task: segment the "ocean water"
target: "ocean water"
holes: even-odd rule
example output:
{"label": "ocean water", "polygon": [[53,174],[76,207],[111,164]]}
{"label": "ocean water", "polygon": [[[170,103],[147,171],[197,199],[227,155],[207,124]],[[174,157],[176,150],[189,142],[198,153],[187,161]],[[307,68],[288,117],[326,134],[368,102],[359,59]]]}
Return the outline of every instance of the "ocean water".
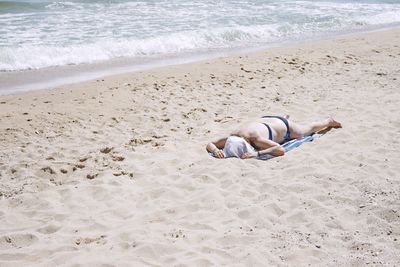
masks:
{"label": "ocean water", "polygon": [[100,62],[118,59],[152,59],[238,49],[262,47],[292,41],[311,39],[348,32],[369,30],[400,25],[400,0],[311,0],[307,1],[281,0],[141,0],[76,0],[62,1],[40,0],[16,0],[4,1],[0,0],[0,72],[6,72],[69,65]]}

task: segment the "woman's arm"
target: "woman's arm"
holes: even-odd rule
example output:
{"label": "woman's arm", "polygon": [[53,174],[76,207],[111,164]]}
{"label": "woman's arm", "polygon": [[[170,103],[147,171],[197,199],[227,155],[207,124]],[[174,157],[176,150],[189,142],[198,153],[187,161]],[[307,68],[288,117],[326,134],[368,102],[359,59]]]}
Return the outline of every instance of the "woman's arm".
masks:
{"label": "woman's arm", "polygon": [[222,138],[212,142],[211,141],[208,145],[207,143],[206,150],[210,153],[212,153],[214,157],[219,158],[224,158],[224,155],[222,151],[220,150],[224,148],[227,138]]}
{"label": "woman's arm", "polygon": [[244,153],[241,157],[243,159],[251,158],[268,154],[275,156],[282,156],[286,153],[285,152],[284,148],[279,144],[273,141],[266,139],[258,139],[254,141],[254,143],[257,147],[261,148],[261,150],[253,152]]}
{"label": "woman's arm", "polygon": [[257,152],[257,156],[261,156],[267,154],[269,154],[275,156],[283,156],[285,154],[285,150],[284,149],[281,145],[277,144],[276,146],[271,147],[267,149],[261,150]]}

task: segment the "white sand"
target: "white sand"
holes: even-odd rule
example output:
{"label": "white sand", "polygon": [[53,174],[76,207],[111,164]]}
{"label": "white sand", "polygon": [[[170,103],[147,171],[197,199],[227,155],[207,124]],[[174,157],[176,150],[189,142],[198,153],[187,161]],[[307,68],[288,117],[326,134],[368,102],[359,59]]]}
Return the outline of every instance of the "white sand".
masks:
{"label": "white sand", "polygon": [[[400,30],[395,29],[273,49],[263,52],[111,77],[45,91],[35,91],[21,95],[0,97],[0,266],[142,266],[222,266],[300,266],[310,264],[316,266],[400,266],[400,112]],[[262,115],[287,113],[296,121],[305,122],[331,115],[343,123],[344,129],[333,129],[314,142],[305,144],[281,157],[267,161],[230,159],[217,161],[205,152],[207,142],[230,132],[238,123]]]}

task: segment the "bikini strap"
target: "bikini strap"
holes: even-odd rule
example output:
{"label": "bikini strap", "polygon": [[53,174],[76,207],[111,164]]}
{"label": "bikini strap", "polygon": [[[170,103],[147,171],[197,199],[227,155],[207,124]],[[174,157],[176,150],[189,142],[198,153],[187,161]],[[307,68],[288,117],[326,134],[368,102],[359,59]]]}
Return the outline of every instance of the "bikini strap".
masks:
{"label": "bikini strap", "polygon": [[273,140],[272,135],[272,131],[269,125],[265,123],[261,123],[267,127],[269,134],[269,140]]}
{"label": "bikini strap", "polygon": [[286,134],[284,138],[284,142],[286,142],[290,140],[290,130],[288,120],[286,118],[278,116],[264,116],[261,118],[273,118],[280,119],[285,125],[287,129],[287,130]]}

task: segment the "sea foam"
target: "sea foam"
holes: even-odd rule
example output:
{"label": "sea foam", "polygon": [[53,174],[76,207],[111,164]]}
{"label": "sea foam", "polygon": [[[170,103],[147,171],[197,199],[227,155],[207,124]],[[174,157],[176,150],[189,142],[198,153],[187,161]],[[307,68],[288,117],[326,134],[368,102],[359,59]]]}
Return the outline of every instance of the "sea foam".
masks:
{"label": "sea foam", "polygon": [[205,0],[191,1],[176,0],[166,1],[151,0],[135,1],[120,0],[116,1],[90,1],[86,0],[66,1],[28,1],[18,1],[0,2],[0,71],[11,71],[96,62],[124,58],[147,58],[177,56],[182,53],[203,53],[208,51],[225,50],[271,45],[289,41],[306,39],[352,31],[360,31],[381,27],[396,26],[400,24],[400,3],[393,1],[353,1],[349,3],[340,0],[324,1],[290,1],[280,0],[258,1],[223,0],[218,2]]}

